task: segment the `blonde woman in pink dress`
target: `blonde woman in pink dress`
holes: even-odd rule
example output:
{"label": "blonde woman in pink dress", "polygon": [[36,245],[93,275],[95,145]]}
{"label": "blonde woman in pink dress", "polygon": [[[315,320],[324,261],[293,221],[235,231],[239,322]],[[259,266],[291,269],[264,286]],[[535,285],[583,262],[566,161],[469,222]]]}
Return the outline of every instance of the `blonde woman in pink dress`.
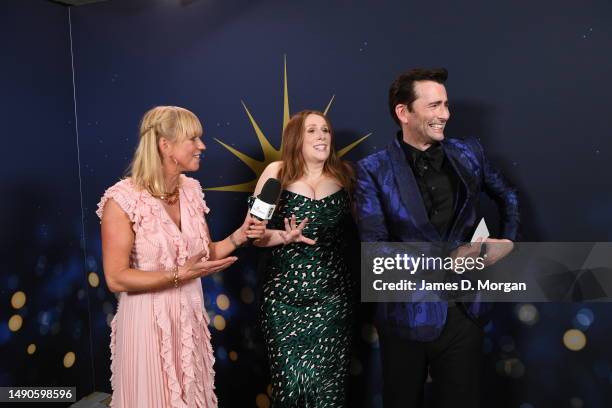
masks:
{"label": "blonde woman in pink dress", "polygon": [[229,255],[250,238],[261,238],[265,231],[265,224],[246,215],[243,225],[222,241],[211,242],[204,216],[208,211],[199,182],[182,174],[199,169],[201,153],[204,149],[201,124],[192,112],[179,107],[161,106],[152,109],[144,115],[140,128],[140,139],[127,177],[107,190],[99,203],[97,213],[101,220],[103,263],[106,282],[110,290],[118,294],[118,309],[111,325],[111,364],[112,406],[117,408],[218,407],[214,390],[214,360],[200,277],[226,269],[238,259]]}

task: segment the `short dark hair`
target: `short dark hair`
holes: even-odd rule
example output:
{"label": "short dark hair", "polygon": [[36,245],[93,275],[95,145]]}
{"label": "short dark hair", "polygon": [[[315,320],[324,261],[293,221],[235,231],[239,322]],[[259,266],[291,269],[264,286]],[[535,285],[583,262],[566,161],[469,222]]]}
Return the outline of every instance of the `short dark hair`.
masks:
{"label": "short dark hair", "polygon": [[405,72],[398,76],[391,85],[389,92],[389,105],[390,113],[395,122],[400,126],[400,122],[395,112],[396,105],[401,104],[406,104],[409,110],[412,111],[412,104],[417,98],[414,88],[415,81],[433,81],[442,84],[444,84],[448,77],[448,72],[445,68],[427,69],[416,68]]}

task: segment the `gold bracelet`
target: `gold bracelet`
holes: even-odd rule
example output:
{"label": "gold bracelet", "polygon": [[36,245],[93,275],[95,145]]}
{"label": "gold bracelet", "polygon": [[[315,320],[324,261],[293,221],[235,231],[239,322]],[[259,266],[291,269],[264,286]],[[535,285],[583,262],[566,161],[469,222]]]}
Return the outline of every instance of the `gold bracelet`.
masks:
{"label": "gold bracelet", "polygon": [[179,284],[179,272],[178,267],[174,267],[171,271],[173,274],[173,278],[172,283],[173,281],[174,288],[178,288]]}

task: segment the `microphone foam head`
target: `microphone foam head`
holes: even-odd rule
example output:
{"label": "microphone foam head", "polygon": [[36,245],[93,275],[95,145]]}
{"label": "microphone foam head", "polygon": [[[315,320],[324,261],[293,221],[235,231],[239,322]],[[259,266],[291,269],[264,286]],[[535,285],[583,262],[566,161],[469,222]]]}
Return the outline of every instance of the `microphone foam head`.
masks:
{"label": "microphone foam head", "polygon": [[281,185],[278,179],[270,178],[266,180],[260,193],[257,198],[262,201],[271,204],[275,204],[279,197],[281,190]]}

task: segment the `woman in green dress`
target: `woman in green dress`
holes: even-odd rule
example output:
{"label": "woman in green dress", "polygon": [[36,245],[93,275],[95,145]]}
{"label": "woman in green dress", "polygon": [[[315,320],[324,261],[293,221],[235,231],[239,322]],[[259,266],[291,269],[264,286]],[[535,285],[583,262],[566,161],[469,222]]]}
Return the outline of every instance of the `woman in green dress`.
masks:
{"label": "woman in green dress", "polygon": [[330,123],[323,113],[315,111],[303,111],[293,116],[284,130],[281,151],[281,161],[271,163],[260,176],[255,192],[256,196],[268,178],[279,178],[282,190],[274,216],[269,222],[266,235],[254,245],[271,248],[266,261],[262,305],[262,324],[271,370],[273,407],[344,407],[346,403],[346,386],[350,352],[352,297],[353,284],[345,261],[346,227],[350,221],[350,191],[354,178],[351,166],[338,158],[333,146],[333,133]]}

